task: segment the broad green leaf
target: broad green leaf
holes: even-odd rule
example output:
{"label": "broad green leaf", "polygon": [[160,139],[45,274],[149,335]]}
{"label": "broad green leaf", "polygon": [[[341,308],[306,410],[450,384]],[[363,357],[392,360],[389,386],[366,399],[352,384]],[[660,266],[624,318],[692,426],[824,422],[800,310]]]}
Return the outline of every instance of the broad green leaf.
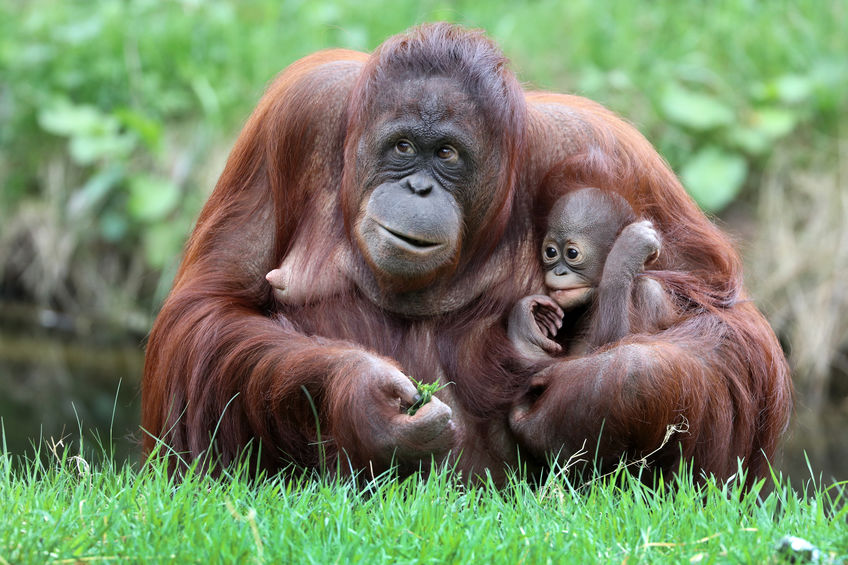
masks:
{"label": "broad green leaf", "polygon": [[168,262],[178,256],[187,236],[187,230],[182,223],[169,222],[155,223],[145,230],[143,237],[144,251],[147,262],[152,268],[164,268]]}
{"label": "broad green leaf", "polygon": [[758,109],[752,112],[744,124],[740,123],[729,129],[726,139],[733,146],[751,155],[762,155],[768,152],[777,140],[787,135],[793,131],[797,122],[797,115],[792,111],[780,108],[767,107]]}
{"label": "broad green leaf", "polygon": [[715,97],[705,94],[693,92],[677,85],[667,87],[662,95],[660,103],[664,116],[675,123],[700,131],[708,130],[731,124],[734,120],[734,113],[731,108],[724,104]]}
{"label": "broad green leaf", "polygon": [[82,165],[89,165],[102,158],[127,156],[135,146],[136,140],[132,135],[106,133],[98,135],[74,135],[71,139],[69,146],[69,152],[75,163]]}
{"label": "broad green leaf", "polygon": [[87,19],[73,21],[73,22],[63,26],[57,26],[52,30],[52,34],[58,42],[73,45],[80,45],[97,40],[103,29],[103,22],[98,12],[92,9],[92,16]]}
{"label": "broad green leaf", "polygon": [[741,155],[726,152],[716,147],[711,146],[703,149],[698,152],[686,163],[681,172],[681,179],[687,190],[701,207],[708,212],[716,212],[721,210],[738,195],[747,174],[747,163]]}
{"label": "broad green leaf", "polygon": [[40,111],[38,115],[38,123],[44,130],[56,135],[67,136],[78,134],[87,134],[110,129],[109,117],[104,115],[95,106],[83,105],[73,105],[66,101],[61,101]]}
{"label": "broad green leaf", "polygon": [[794,128],[797,122],[797,117],[795,113],[789,110],[778,108],[763,108],[755,111],[753,119],[753,126],[774,140],[783,137],[791,132]]}
{"label": "broad green leaf", "polygon": [[145,116],[141,113],[129,108],[120,108],[113,113],[124,126],[138,134],[142,141],[149,149],[154,150],[158,148],[162,135],[162,124]]}
{"label": "broad green leaf", "polygon": [[[818,78],[810,76],[788,74],[765,82],[755,83],[751,88],[751,95],[760,102],[777,103],[792,105],[798,105],[807,102],[812,95]],[[832,77],[835,70],[831,69],[825,74]]]}
{"label": "broad green leaf", "polygon": [[115,116],[104,113],[90,105],[74,105],[66,100],[60,100],[38,113],[38,123],[44,130],[57,135],[70,137],[69,152],[74,162],[80,165],[89,165],[103,157],[123,157],[128,155],[135,146],[136,141],[133,135],[120,132],[120,125]]}
{"label": "broad green leaf", "polygon": [[173,183],[167,179],[148,176],[139,176],[131,179],[129,186],[130,193],[127,206],[129,213],[133,219],[148,222],[154,222],[164,219],[169,213],[173,211],[178,203],[180,194],[179,188]]}
{"label": "broad green leaf", "polygon": [[773,144],[771,138],[758,128],[739,126],[731,129],[727,135],[727,140],[730,145],[741,150],[750,155],[759,156],[767,153]]}
{"label": "broad green leaf", "polygon": [[783,102],[789,104],[797,104],[806,101],[812,93],[813,87],[812,81],[807,77],[799,75],[784,75],[775,81],[775,86],[779,99]]}

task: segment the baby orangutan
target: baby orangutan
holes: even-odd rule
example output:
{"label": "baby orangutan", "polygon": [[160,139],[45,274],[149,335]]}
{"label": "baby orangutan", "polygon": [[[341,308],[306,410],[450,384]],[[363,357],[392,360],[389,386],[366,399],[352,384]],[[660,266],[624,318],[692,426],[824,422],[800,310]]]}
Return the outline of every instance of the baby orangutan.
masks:
{"label": "baby orangutan", "polygon": [[[508,323],[508,336],[526,361],[534,362],[562,352],[572,355],[581,355],[602,346],[619,340],[632,332],[652,332],[668,327],[672,321],[673,309],[670,299],[659,282],[643,274],[644,267],[657,259],[661,246],[659,235],[649,220],[639,221],[629,204],[620,195],[595,188],[581,188],[563,195],[552,207],[541,249],[547,295],[534,295],[523,298],[512,308]],[[565,311],[569,312],[567,327],[562,329]]]}

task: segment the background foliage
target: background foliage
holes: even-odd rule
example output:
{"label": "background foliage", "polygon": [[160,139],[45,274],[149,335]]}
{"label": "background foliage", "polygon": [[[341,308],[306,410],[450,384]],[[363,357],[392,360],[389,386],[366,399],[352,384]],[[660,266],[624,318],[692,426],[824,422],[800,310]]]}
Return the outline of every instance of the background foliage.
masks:
{"label": "background foliage", "polygon": [[520,78],[531,87],[578,93],[600,101],[632,120],[670,162],[697,201],[738,235],[748,263],[749,289],[773,322],[791,355],[805,398],[848,397],[848,299],[848,238],[844,159],[848,102],[848,5],[842,0],[680,2],[661,0],[647,5],[626,0],[526,1],[374,1],[365,9],[360,1],[184,0],[0,1],[0,299],[31,302],[69,313],[100,317],[145,331],[170,285],[186,237],[222,166],[236,134],[272,76],[295,59],[320,48],[340,46],[369,51],[387,37],[419,22],[444,19],[483,28],[504,48]]}

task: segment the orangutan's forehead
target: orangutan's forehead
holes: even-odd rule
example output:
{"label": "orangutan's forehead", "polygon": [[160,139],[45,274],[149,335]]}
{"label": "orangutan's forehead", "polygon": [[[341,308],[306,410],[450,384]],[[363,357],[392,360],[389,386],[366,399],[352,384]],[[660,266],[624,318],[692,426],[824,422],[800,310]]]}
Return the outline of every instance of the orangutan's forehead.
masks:
{"label": "orangutan's forehead", "polygon": [[471,95],[465,91],[460,83],[447,77],[413,77],[391,82],[390,95],[384,96],[379,109],[393,116],[413,116],[423,122],[431,124],[458,117],[464,120],[474,119],[480,111]]}
{"label": "orangutan's forehead", "polygon": [[596,189],[583,189],[568,194],[560,199],[553,207],[548,219],[548,226],[549,232],[563,238],[587,236],[598,241],[610,240],[614,238],[620,227],[620,220],[617,216],[616,211],[608,199],[602,197],[601,193]]}

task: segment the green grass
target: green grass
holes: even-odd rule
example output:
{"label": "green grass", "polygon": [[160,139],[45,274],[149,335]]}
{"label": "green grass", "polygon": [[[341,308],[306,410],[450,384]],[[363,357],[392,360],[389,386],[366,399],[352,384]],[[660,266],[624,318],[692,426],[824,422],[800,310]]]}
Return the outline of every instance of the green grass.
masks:
{"label": "green grass", "polygon": [[180,483],[170,479],[160,461],[141,469],[107,462],[94,467],[63,449],[47,463],[13,461],[10,455],[0,457],[0,511],[5,518],[0,529],[0,563],[172,562],[225,563],[420,563],[567,563],[777,562],[775,544],[786,534],[802,537],[822,550],[824,562],[842,563],[848,553],[846,485],[807,485],[808,495],[802,496],[781,480],[772,477],[773,490],[765,495],[765,480],[745,494],[738,481],[694,487],[690,480],[674,480],[672,486],[651,490],[628,476],[609,477],[578,487],[555,475],[535,489],[518,480],[502,491],[485,484],[463,486],[449,469],[436,472],[426,479],[415,477],[401,481],[381,477],[359,488],[344,480],[275,477],[247,480],[239,471],[217,479],[189,472]]}

